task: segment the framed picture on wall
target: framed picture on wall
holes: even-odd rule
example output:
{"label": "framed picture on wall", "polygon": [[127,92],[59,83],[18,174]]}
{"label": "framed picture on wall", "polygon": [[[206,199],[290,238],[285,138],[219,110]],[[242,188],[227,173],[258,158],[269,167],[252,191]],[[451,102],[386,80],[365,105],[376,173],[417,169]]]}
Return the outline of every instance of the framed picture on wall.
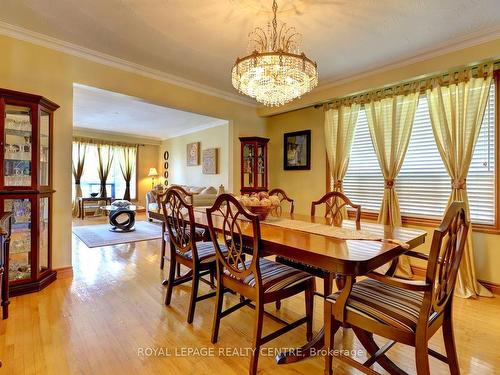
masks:
{"label": "framed picture on wall", "polygon": [[195,166],[199,165],[199,155],[200,143],[198,142],[193,142],[195,143],[191,143],[187,144],[187,166]]}
{"label": "framed picture on wall", "polygon": [[217,149],[215,148],[209,148],[211,149],[206,149],[202,151],[202,173],[205,174],[217,174],[217,163],[218,165],[217,156]]}
{"label": "framed picture on wall", "polygon": [[289,133],[284,133],[284,170],[311,170],[311,130],[305,130]]}

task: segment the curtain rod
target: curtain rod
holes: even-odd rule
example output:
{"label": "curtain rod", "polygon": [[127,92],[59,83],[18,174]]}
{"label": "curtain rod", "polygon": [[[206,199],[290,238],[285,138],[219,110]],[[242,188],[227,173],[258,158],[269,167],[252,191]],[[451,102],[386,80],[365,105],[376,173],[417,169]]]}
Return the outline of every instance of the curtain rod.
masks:
{"label": "curtain rod", "polygon": [[322,108],[326,105],[330,105],[336,102],[350,99],[351,98],[353,99],[357,97],[366,96],[371,93],[389,91],[402,88],[403,87],[410,87],[413,85],[420,85],[419,89],[421,93],[425,92],[426,86],[432,80],[451,76],[466,69],[474,70],[492,63],[493,67],[493,71],[500,70],[500,60],[488,60],[484,62],[472,64],[450,69],[444,72],[433,74],[417,79],[411,79],[397,83],[378,88],[361,91],[357,93],[346,95],[318,103],[302,108],[300,109],[311,108]]}
{"label": "curtain rod", "polygon": [[73,137],[73,141],[78,141],[90,144],[101,144],[115,146],[126,146],[124,147],[133,146],[145,146],[145,144],[134,143],[120,142],[111,141],[98,139],[87,137]]}

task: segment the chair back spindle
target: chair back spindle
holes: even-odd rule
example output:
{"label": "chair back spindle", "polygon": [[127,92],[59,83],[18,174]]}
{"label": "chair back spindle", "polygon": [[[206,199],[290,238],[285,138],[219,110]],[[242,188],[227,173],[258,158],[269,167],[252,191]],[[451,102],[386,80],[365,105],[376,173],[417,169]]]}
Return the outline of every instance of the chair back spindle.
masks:
{"label": "chair back spindle", "polygon": [[283,206],[286,202],[288,203],[290,208],[289,211],[290,214],[293,214],[294,210],[294,200],[289,197],[288,196],[284,190],[279,188],[276,188],[269,191],[269,196],[277,196],[281,204],[277,207],[276,211],[279,216],[283,211]]}
{"label": "chair back spindle", "polygon": [[355,216],[356,228],[359,229],[360,227],[361,213],[361,206],[352,203],[348,197],[344,194],[340,192],[333,191],[328,193],[323,196],[320,200],[312,202],[311,207],[311,216],[315,216],[316,206],[320,205],[325,204],[326,208],[324,217],[329,218],[332,224],[337,225],[341,225],[344,218],[342,212],[343,208],[349,206],[356,211]]}
{"label": "chair back spindle", "polygon": [[463,202],[453,202],[448,209],[439,227],[434,231],[429,258],[426,278],[427,282],[433,285],[432,295],[430,299],[431,303],[430,307],[433,312],[440,313],[446,306],[452,296],[456,281],[467,238],[469,226]]}
{"label": "chair back spindle", "polygon": [[[207,220],[209,229],[216,252],[218,262],[218,266],[222,266],[231,276],[238,280],[242,280],[253,274],[258,286],[260,282],[259,255],[260,231],[260,222],[258,216],[251,213],[244,208],[236,198],[229,194],[221,194],[216,200],[214,204],[211,208],[207,208]],[[250,263],[245,263],[245,257],[251,250],[252,259]],[[228,250],[224,253],[222,250],[218,239],[222,239],[222,244]]]}
{"label": "chair back spindle", "polygon": [[195,240],[195,226],[193,206],[185,201],[182,192],[175,188],[169,188],[166,193],[164,201],[162,199],[162,208],[170,240],[178,252],[182,254],[192,250],[193,253],[193,259],[197,259]]}

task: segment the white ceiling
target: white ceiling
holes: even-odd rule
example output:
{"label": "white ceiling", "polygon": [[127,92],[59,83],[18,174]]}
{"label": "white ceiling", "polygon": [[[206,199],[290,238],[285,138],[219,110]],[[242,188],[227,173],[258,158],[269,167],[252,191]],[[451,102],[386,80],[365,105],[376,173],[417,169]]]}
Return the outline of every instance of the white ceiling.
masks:
{"label": "white ceiling", "polygon": [[[192,81],[235,94],[230,82],[230,70],[235,58],[246,53],[248,34],[255,26],[265,25],[271,16],[271,0],[9,0],[1,0],[0,21],[30,30]],[[279,19],[295,26],[303,36],[303,51],[319,63],[320,86],[341,79],[403,61],[426,53],[440,51],[476,41],[482,41],[500,36],[500,21],[499,0],[279,0]]]}
{"label": "white ceiling", "polygon": [[165,139],[190,133],[216,126],[227,124],[226,120],[219,119],[183,111],[156,105],[145,102],[140,99],[109,91],[82,85],[74,85],[73,94],[73,120],[75,128],[91,130],[102,132],[109,132],[154,139]]}

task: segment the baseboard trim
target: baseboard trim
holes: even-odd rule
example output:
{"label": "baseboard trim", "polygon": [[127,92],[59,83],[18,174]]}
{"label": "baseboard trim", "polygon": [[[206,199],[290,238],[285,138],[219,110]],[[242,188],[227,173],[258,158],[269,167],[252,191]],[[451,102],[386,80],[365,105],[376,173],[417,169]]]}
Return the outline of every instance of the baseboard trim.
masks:
{"label": "baseboard trim", "polygon": [[73,267],[71,266],[67,266],[69,267],[64,267],[55,269],[53,270],[57,272],[57,277],[58,279],[71,278],[73,277]]}
{"label": "baseboard trim", "polygon": [[[479,284],[480,283],[494,294],[499,295],[500,295],[500,284],[495,283],[488,281],[478,279]],[[425,277],[426,271],[426,269],[424,268],[412,265],[411,267],[413,274],[418,277],[416,278],[421,278]]]}

